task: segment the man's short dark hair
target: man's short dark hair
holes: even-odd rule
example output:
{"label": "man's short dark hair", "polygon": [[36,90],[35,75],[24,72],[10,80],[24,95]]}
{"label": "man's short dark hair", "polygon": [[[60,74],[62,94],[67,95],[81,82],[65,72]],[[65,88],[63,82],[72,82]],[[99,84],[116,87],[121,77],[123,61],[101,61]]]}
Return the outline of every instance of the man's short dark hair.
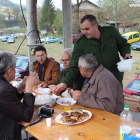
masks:
{"label": "man's short dark hair", "polygon": [[34,54],[38,51],[44,51],[46,54],[46,48],[41,45],[37,46],[34,50]]}
{"label": "man's short dark hair", "polygon": [[92,25],[94,26],[96,22],[97,23],[98,23],[95,16],[87,14],[88,15],[86,15],[82,18],[80,23],[82,24],[85,20],[88,20],[91,24]]}

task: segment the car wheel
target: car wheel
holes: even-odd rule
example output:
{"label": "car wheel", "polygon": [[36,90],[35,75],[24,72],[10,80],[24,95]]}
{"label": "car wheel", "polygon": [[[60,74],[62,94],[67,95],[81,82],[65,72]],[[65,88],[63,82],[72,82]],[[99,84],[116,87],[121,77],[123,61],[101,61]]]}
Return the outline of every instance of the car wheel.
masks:
{"label": "car wheel", "polygon": [[48,44],[49,44],[49,41],[45,42]]}

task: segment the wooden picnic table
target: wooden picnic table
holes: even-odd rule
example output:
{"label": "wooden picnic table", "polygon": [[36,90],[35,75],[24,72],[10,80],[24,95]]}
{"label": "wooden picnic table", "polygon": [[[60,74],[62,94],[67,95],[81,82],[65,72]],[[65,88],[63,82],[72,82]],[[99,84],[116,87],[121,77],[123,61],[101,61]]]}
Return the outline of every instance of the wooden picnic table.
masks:
{"label": "wooden picnic table", "polygon": [[[108,112],[107,111],[89,108],[82,106],[76,103],[76,104],[72,106],[72,110],[81,108],[81,109],[90,111],[92,113],[92,117],[88,120],[87,121],[80,124],[71,125],[70,127],[69,138],[71,140],[119,140],[119,136],[120,118],[119,116]],[[52,107],[54,108],[54,113],[52,117],[52,125],[51,127],[47,127],[45,118],[44,120],[43,118],[42,121],[30,127],[26,128],[26,131],[32,135],[39,140],[56,140],[57,133],[56,131],[56,127],[61,124],[59,124],[56,122],[55,121],[55,117],[59,114],[63,112],[64,112],[64,107],[60,105],[56,104]],[[21,122],[22,126],[26,126],[30,123]],[[136,122],[133,122],[133,126],[134,125],[140,126],[140,124]],[[35,107],[35,111],[37,111],[39,107]]]}

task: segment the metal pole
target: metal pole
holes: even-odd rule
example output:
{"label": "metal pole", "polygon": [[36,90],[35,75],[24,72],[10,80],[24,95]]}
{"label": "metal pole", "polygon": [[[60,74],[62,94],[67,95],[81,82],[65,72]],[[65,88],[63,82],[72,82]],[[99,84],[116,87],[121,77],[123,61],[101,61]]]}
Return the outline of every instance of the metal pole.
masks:
{"label": "metal pole", "polygon": [[27,14],[27,33],[28,37],[27,35],[28,41],[28,46],[27,44],[28,48],[28,55],[29,67],[29,71],[32,72],[33,70],[32,65],[33,67],[33,63],[35,60],[35,58],[32,52],[33,52],[34,48],[38,45],[38,37],[35,24],[35,19],[34,15],[36,15],[36,11],[34,11],[36,5],[35,4],[35,0],[26,0]]}
{"label": "metal pole", "polygon": [[72,7],[71,0],[62,0],[62,4],[63,18],[63,44],[64,46],[62,47],[67,48],[72,48]]}

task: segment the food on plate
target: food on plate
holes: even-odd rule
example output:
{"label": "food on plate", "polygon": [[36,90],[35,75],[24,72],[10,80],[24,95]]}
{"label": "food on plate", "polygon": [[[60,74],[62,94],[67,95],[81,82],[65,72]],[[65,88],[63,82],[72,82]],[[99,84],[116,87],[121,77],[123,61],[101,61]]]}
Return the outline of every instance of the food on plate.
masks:
{"label": "food on plate", "polygon": [[72,110],[69,112],[64,112],[60,115],[62,116],[59,121],[61,123],[71,123],[82,122],[86,119],[89,118],[89,114],[86,112],[81,111],[83,110]]}
{"label": "food on plate", "polygon": [[68,105],[72,103],[69,101],[62,101],[61,104],[68,104]]}

